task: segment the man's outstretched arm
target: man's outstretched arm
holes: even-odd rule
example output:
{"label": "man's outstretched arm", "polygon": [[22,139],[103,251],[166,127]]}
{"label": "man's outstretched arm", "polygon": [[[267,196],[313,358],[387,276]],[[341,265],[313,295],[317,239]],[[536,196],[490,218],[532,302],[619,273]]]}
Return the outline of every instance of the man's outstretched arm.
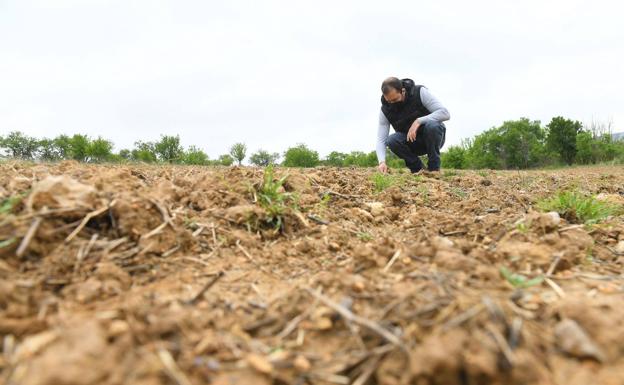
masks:
{"label": "man's outstretched arm", "polygon": [[421,101],[424,107],[426,107],[430,114],[417,119],[420,124],[423,124],[429,121],[434,121],[441,122],[446,121],[450,119],[450,113],[434,95],[425,87],[421,87],[420,91]]}
{"label": "man's outstretched arm", "polygon": [[379,163],[385,162],[386,150],[386,142],[388,137],[390,124],[388,120],[381,110],[379,116],[379,120],[377,134],[376,150],[377,158]]}

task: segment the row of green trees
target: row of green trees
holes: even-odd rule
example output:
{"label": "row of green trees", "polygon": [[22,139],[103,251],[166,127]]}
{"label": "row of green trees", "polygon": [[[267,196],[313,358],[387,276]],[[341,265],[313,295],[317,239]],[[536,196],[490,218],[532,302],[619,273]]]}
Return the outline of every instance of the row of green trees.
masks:
{"label": "row of green trees", "polygon": [[579,122],[561,117],[555,117],[546,126],[542,127],[540,121],[532,121],[526,118],[504,122],[501,126],[492,128],[470,139],[464,140],[460,145],[449,147],[442,155],[443,167],[463,169],[522,169],[557,165],[588,164],[612,161],[624,161],[624,141],[615,140],[611,132],[611,124],[593,122],[586,126]]}
{"label": "row of green trees", "polygon": [[[120,162],[169,163],[195,165],[231,165],[235,163],[241,164],[247,157],[247,146],[243,143],[237,143],[231,146],[229,153],[221,155],[216,159],[210,159],[207,154],[196,146],[191,146],[185,149],[181,146],[179,136],[161,136],[159,141],[136,141],[133,149],[121,149],[118,153],[113,152],[113,142],[99,137],[94,139],[86,135],[77,134],[72,136],[61,135],[51,139],[37,139],[16,131],[0,138],[0,147],[9,157],[27,160],[55,161],[71,159],[87,163]],[[320,158],[318,152],[310,149],[305,144],[298,144],[284,152],[281,164],[288,167],[314,167],[319,165],[372,167],[377,165],[377,159],[374,151],[369,153],[355,151],[350,153],[332,152],[325,159]],[[271,164],[278,164],[281,155],[260,149],[249,156],[249,163],[259,166],[267,166]],[[402,167],[404,162],[389,152],[387,161],[391,167]]]}
{"label": "row of green trees", "polygon": [[[522,118],[518,120],[507,121],[455,146],[450,146],[442,155],[442,164],[444,168],[473,169],[521,169],[563,164],[589,164],[617,160],[624,162],[624,140],[614,140],[610,125],[593,122],[584,127],[580,122],[556,116],[543,128],[540,122]],[[240,165],[247,157],[247,146],[243,143],[234,144],[228,153],[211,160],[198,146],[182,147],[179,136],[162,135],[158,141],[137,141],[132,149],[124,149],[113,153],[113,143],[100,137],[94,138],[78,134],[71,136],[61,135],[51,139],[37,139],[18,132],[12,132],[6,136],[0,136],[0,147],[8,156],[28,160],[54,161],[72,159],[82,162],[127,162],[170,163],[194,165],[231,165],[236,162]],[[375,152],[354,151],[349,153],[333,151],[324,158],[304,144],[299,144],[286,150],[282,155],[260,149],[248,157],[250,163],[259,166],[277,164],[283,155],[282,165],[288,167],[312,167],[323,165],[338,167],[373,167],[378,164]],[[404,167],[403,161],[388,150],[386,162],[389,167]]]}

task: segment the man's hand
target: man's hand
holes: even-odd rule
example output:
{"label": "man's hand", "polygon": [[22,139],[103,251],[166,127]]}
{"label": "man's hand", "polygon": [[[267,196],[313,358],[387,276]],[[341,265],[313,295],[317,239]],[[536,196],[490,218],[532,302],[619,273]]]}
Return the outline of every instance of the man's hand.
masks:
{"label": "man's hand", "polygon": [[407,140],[410,142],[411,142],[415,141],[417,134],[418,129],[420,125],[420,122],[417,120],[415,120],[411,126],[408,132],[407,136]]}
{"label": "man's hand", "polygon": [[388,168],[385,162],[381,162],[378,167],[379,171],[382,173],[387,173],[388,169]]}

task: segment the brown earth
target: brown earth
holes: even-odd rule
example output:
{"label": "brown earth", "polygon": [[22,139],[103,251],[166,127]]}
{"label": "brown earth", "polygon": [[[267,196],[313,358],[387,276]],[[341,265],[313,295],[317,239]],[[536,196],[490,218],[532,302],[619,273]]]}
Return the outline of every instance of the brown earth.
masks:
{"label": "brown earth", "polygon": [[[220,168],[149,166],[94,166],[65,162],[54,165],[0,164],[0,292],[0,383],[35,385],[140,384],[572,384],[624,384],[624,277],[621,273],[624,251],[624,219],[620,216],[590,227],[569,223],[555,215],[535,212],[535,202],[560,190],[577,189],[621,202],[624,192],[624,169],[612,167],[522,172],[466,172],[417,177],[402,175],[402,182],[376,194],[369,169],[278,169],[278,175],[288,175],[284,189],[298,196],[298,210],[287,211],[281,232],[266,225],[267,212],[255,201],[263,170],[254,168]],[[527,288],[514,288],[500,273],[501,266],[527,277],[547,276],[543,282]]]}

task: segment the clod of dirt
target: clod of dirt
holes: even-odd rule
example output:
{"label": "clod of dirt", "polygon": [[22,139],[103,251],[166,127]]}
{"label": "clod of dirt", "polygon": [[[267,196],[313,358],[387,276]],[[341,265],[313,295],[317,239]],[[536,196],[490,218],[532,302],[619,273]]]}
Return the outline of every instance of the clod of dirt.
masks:
{"label": "clod of dirt", "polygon": [[8,186],[10,191],[23,191],[28,189],[31,185],[31,179],[26,177],[16,177],[9,182],[9,186]]}
{"label": "clod of dirt", "polygon": [[37,211],[44,207],[51,209],[56,209],[60,208],[69,209],[84,209],[91,210],[95,208],[96,196],[96,191],[94,187],[79,182],[67,176],[49,176],[34,185],[31,194],[27,197],[26,206],[29,211]]}
{"label": "clod of dirt", "polygon": [[40,347],[41,353],[30,360],[23,360],[24,370],[15,372],[13,382],[28,385],[56,385],[60,384],[87,385],[102,383],[115,371],[115,358],[112,351],[107,348],[106,335],[96,320],[82,320],[62,330],[57,338],[52,342]]}
{"label": "clod of dirt", "polygon": [[554,250],[550,247],[546,245],[538,245],[528,242],[509,240],[504,240],[499,243],[496,249],[498,253],[511,260],[520,259],[538,266],[546,267],[551,263]]}
{"label": "clod of dirt", "polygon": [[616,253],[620,254],[624,254],[624,240],[622,240],[617,243],[614,249]]}
{"label": "clod of dirt", "polygon": [[433,247],[437,250],[452,250],[454,249],[454,245],[453,241],[449,239],[444,237],[437,236],[432,239],[431,243]]}
{"label": "clod of dirt", "polygon": [[557,324],[554,329],[555,341],[560,350],[569,355],[580,359],[589,358],[594,359],[600,362],[603,362],[605,358],[603,353],[585,332],[577,322],[571,319],[564,319]]}
{"label": "clod of dirt", "polygon": [[538,228],[546,232],[550,232],[556,230],[561,222],[561,218],[557,212],[550,212],[546,213],[535,213],[531,215],[527,218],[527,222],[529,222],[532,228]]}
{"label": "clod of dirt", "polygon": [[258,218],[262,218],[265,214],[263,209],[256,205],[249,204],[245,205],[241,205],[232,207],[226,209],[223,216],[233,223],[242,224],[248,223],[248,222]]}
{"label": "clod of dirt", "polygon": [[369,209],[371,214],[375,217],[382,215],[384,212],[384,206],[382,202],[371,202],[366,204]]}
{"label": "clod of dirt", "polygon": [[220,373],[212,379],[211,384],[214,385],[233,385],[246,384],[265,385],[269,385],[273,382],[266,376],[262,375],[257,372],[250,369],[242,370],[234,372],[226,372]]}
{"label": "clod of dirt", "polygon": [[339,251],[341,247],[340,246],[337,242],[329,242],[328,244],[328,248],[329,250],[334,252]]}
{"label": "clod of dirt", "polygon": [[310,362],[306,357],[302,355],[298,355],[295,359],[293,363],[294,366],[297,371],[301,372],[305,372],[309,371],[311,367],[311,363]]}
{"label": "clod of dirt", "polygon": [[578,228],[573,228],[561,233],[562,240],[564,241],[566,247],[571,248],[569,247],[575,248],[579,251],[583,252],[587,250],[592,248],[594,244],[594,240],[584,229]]}
{"label": "clod of dirt", "polygon": [[261,373],[266,374],[270,374],[273,370],[273,366],[270,361],[266,358],[262,356],[255,354],[249,354],[246,358],[247,363],[254,369]]}
{"label": "clod of dirt", "polygon": [[357,207],[350,209],[350,216],[357,219],[358,220],[364,222],[373,222],[374,218],[372,214],[367,211]]}
{"label": "clod of dirt", "polygon": [[624,196],[622,196],[618,194],[613,194],[601,193],[596,196],[596,199],[605,202],[617,205],[624,205]]}
{"label": "clod of dirt", "polygon": [[283,184],[284,189],[289,192],[309,193],[311,189],[310,187],[310,183],[309,179],[305,176],[300,174],[289,174]]}
{"label": "clod of dirt", "polygon": [[477,261],[472,258],[463,255],[461,252],[453,250],[438,250],[435,255],[434,262],[439,266],[449,270],[460,271],[469,271],[477,265]]}

